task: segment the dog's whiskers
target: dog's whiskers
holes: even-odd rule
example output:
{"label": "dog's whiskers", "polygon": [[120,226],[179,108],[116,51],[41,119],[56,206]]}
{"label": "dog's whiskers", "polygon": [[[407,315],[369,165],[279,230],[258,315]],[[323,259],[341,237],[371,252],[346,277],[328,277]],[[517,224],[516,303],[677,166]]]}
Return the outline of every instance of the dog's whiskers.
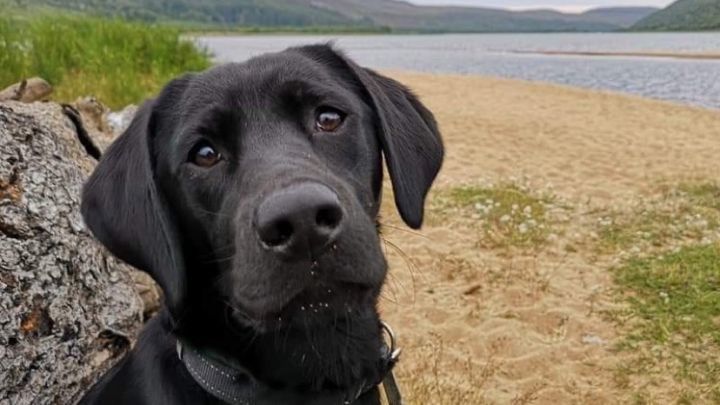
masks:
{"label": "dog's whiskers", "polygon": [[232,218],[233,216],[231,215],[223,214],[216,212],[207,210],[198,205],[192,205],[189,207],[198,212],[216,217],[221,218]]}
{"label": "dog's whiskers", "polygon": [[381,229],[384,228],[388,228],[394,230],[405,232],[413,235],[421,237],[427,240],[431,240],[431,238],[424,234],[420,232],[414,230],[408,229],[407,228],[386,223],[381,223],[380,225]]}
{"label": "dog's whiskers", "polygon": [[399,302],[396,295],[394,291],[390,291],[391,295],[392,293],[392,298],[390,295],[386,294],[383,292],[380,293],[380,298],[386,301],[396,305],[400,303]]}
{"label": "dog's whiskers", "polygon": [[[386,278],[384,285],[381,291],[381,297],[385,298],[385,292],[392,294],[392,295],[396,301],[397,299],[398,290],[403,290],[403,284],[397,277],[393,272],[388,272]],[[390,302],[395,302],[394,300]]]}
{"label": "dog's whiskers", "polygon": [[249,341],[244,345],[244,349],[239,354],[245,354],[251,348],[252,344],[256,341],[260,334],[256,328],[249,327],[251,328],[238,329],[238,325],[236,321],[230,312],[233,311],[240,313],[243,317],[248,317],[241,308],[237,307],[231,302],[227,300],[222,300],[225,305],[225,319],[226,323],[231,330],[233,332],[239,335],[246,335],[249,330],[252,334]]}
{"label": "dog's whiskers", "polygon": [[314,330],[308,325],[308,321],[306,317],[301,317],[303,318],[304,328],[302,328],[304,332],[305,336],[310,347],[318,359],[322,359],[322,355],[321,354],[317,348],[311,333]]}
{"label": "dog's whiskers", "polygon": [[236,245],[232,242],[215,248],[209,252],[204,254],[204,256],[217,254],[225,251],[229,249],[235,249]]}
{"label": "dog's whiskers", "polygon": [[399,254],[405,263],[409,272],[411,278],[413,298],[413,301],[415,301],[417,292],[417,287],[415,275],[416,270],[419,274],[420,273],[419,269],[415,265],[408,254],[404,252],[401,248],[381,235],[380,237],[384,244],[389,247],[394,251]]}
{"label": "dog's whiskers", "polygon": [[202,263],[207,264],[221,264],[232,261],[234,259],[235,259],[236,254],[234,253],[231,255],[226,257],[218,258],[211,260],[206,260],[202,261]]}

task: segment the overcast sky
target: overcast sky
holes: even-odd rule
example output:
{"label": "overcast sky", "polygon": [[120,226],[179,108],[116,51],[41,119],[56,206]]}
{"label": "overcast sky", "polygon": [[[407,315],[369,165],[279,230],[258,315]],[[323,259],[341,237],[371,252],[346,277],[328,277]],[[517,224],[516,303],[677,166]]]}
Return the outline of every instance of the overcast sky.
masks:
{"label": "overcast sky", "polygon": [[483,7],[503,8],[510,9],[527,9],[550,8],[568,12],[580,12],[592,8],[614,6],[647,6],[664,7],[673,2],[673,0],[405,0],[412,3],[426,5],[465,5]]}

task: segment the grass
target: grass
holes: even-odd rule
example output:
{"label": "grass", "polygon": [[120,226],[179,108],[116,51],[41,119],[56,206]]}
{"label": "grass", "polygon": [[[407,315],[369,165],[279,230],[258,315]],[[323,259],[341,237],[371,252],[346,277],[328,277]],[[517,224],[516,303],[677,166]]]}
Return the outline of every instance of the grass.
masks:
{"label": "grass", "polygon": [[695,238],[699,236],[698,230],[689,223],[683,226],[680,222],[681,218],[675,213],[653,207],[641,207],[631,214],[626,216],[622,214],[611,214],[600,219],[600,250],[607,251],[615,251],[621,249],[633,248],[639,252],[639,245],[643,244],[657,247],[661,246],[671,239],[679,239],[684,237]]}
{"label": "grass", "polygon": [[93,95],[112,108],[120,108],[128,104],[136,103],[158,92],[165,83],[174,77],[187,71],[199,71],[211,65],[208,53],[199,49],[193,44],[180,38],[181,31],[177,28],[91,17],[40,15],[34,18],[13,19],[0,16],[0,88],[30,77],[39,75],[54,86],[54,99],[61,101],[71,101],[80,96]]}
{"label": "grass", "polygon": [[[484,405],[498,402],[487,397],[485,392],[489,382],[502,371],[503,364],[491,356],[480,363],[469,353],[455,352],[457,348],[442,340],[440,336],[431,332],[427,342],[423,346],[411,348],[415,355],[410,362],[402,362],[396,370],[399,384],[402,391],[404,403],[411,404],[453,405],[462,404]],[[539,383],[523,389],[507,402],[512,405],[524,405],[536,403],[540,392],[545,388],[545,384]]]}
{"label": "grass", "polygon": [[706,182],[701,182],[699,183],[682,183],[677,187],[677,191],[687,196],[691,203],[697,206],[703,207],[707,209],[712,209],[720,211],[720,183]]}
{"label": "grass", "polygon": [[611,253],[620,250],[646,251],[650,248],[677,247],[678,243],[685,241],[707,241],[717,238],[720,231],[720,185],[711,182],[685,183],[672,187],[664,187],[662,198],[639,205],[630,213],[612,213],[599,219],[599,239],[598,250]]}
{"label": "grass", "polygon": [[670,403],[682,404],[720,402],[720,244],[720,185],[709,180],[662,186],[658,197],[642,202],[629,211],[612,213],[599,219],[596,251],[625,259],[612,271],[620,300],[626,304],[625,309],[608,312],[620,326],[623,336],[616,347],[625,357],[615,372],[615,381],[618,387],[633,394],[632,402],[637,404]]}
{"label": "grass", "polygon": [[[446,345],[440,337],[431,333],[428,343],[423,346],[414,348],[417,355],[413,358],[411,363],[402,363],[398,368],[397,376],[406,404],[435,404],[439,405],[476,404],[480,405],[490,403],[484,396],[482,389],[493,376],[498,372],[500,365],[490,358],[484,365],[474,364],[470,355],[463,356],[464,361],[448,355]],[[412,369],[406,369],[402,364],[412,364]]]}
{"label": "grass", "polygon": [[549,196],[537,196],[524,188],[514,184],[502,184],[490,187],[468,186],[453,188],[440,193],[433,202],[433,210],[441,216],[446,216],[450,214],[459,214],[465,217],[469,217],[479,224],[481,231],[479,244],[488,247],[516,247],[523,248],[536,247],[543,244],[547,239],[550,232],[550,221],[548,217],[548,208],[553,202],[553,198]]}
{"label": "grass", "polygon": [[685,247],[673,253],[649,258],[635,258],[614,270],[615,281],[624,301],[628,304],[627,309],[615,315],[615,319],[626,325],[629,331],[618,348],[633,353],[634,359],[618,370],[616,379],[622,385],[630,387],[633,375],[666,375],[670,372],[679,386],[676,400],[680,402],[720,401],[720,244],[714,243],[709,245]]}

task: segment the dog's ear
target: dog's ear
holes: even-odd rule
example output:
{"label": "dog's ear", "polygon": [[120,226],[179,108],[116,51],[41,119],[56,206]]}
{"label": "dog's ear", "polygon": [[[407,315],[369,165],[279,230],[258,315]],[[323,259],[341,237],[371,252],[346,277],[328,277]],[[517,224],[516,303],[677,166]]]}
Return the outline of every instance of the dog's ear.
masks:
{"label": "dog's ear", "polygon": [[177,105],[190,77],[183,77],[170,83],[156,100],[147,102],[139,109],[127,130],[109,147],[83,189],[81,209],[84,220],[97,239],[116,256],[127,263],[150,274],[163,289],[167,306],[175,316],[180,311],[185,292],[185,271],[175,222],[165,200],[156,183],[155,168],[156,155],[154,149],[156,132],[162,125],[170,105]]}
{"label": "dog's ear", "polygon": [[444,153],[444,149],[438,127],[433,115],[410,90],[398,82],[370,70],[354,66],[355,72],[369,94],[380,122],[379,126],[380,140],[393,186],[396,205],[403,220],[411,227],[417,229],[421,227],[423,220],[425,198],[442,164]]}
{"label": "dog's ear", "polygon": [[294,49],[332,69],[349,71],[354,78],[361,86],[361,90],[375,112],[379,120],[377,130],[393,186],[396,205],[401,216],[407,225],[416,229],[421,227],[423,220],[425,198],[442,164],[444,153],[444,149],[436,121],[433,115],[408,88],[396,81],[359,66],[329,45],[314,45]]}

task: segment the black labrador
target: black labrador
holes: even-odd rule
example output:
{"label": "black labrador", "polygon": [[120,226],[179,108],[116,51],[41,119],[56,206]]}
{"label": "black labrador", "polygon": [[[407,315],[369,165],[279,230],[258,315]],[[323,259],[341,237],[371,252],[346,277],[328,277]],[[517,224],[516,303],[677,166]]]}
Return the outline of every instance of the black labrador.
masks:
{"label": "black labrador", "polygon": [[313,45],[261,56],[240,64],[221,65],[199,74],[188,74],[170,82],[157,98],[144,104],[127,130],[110,146],[83,190],[82,214],[91,231],[116,257],[151,274],[165,292],[165,308],[147,324],[133,350],[86,394],[81,404],[379,404],[378,384],[392,366],[377,309],[378,297],[387,273],[376,222],[380,205],[384,154],[400,215],[411,228],[421,227],[425,197],[441,166],[444,150],[434,117],[404,85],[357,65],[330,45]]}

